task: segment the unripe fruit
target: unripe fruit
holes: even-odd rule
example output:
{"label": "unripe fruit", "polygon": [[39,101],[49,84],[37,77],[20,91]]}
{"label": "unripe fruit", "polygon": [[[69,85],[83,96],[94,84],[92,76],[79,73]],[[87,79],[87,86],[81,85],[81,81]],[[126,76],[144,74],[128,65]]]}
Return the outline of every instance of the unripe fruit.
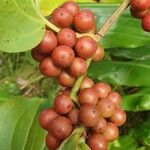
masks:
{"label": "unripe fruit", "polygon": [[69,68],[69,72],[75,77],[78,77],[84,75],[86,73],[87,69],[86,61],[83,59],[79,57],[76,57]]}
{"label": "unripe fruit", "polygon": [[62,114],[67,114],[73,107],[73,103],[70,97],[64,94],[61,94],[57,96],[54,101],[54,109],[57,113]]}
{"label": "unripe fruit", "polygon": [[79,102],[81,105],[87,104],[92,105],[96,105],[98,102],[98,95],[96,91],[92,88],[86,88],[80,91],[78,96]]}
{"label": "unripe fruit", "polygon": [[114,114],[115,110],[115,105],[109,100],[105,98],[106,99],[102,99],[98,102],[97,107],[100,114],[100,116],[105,117],[103,118],[108,118],[112,116]]}
{"label": "unripe fruit", "polygon": [[42,128],[46,130],[48,130],[49,123],[55,118],[59,116],[58,115],[53,109],[46,109],[40,113],[39,118],[39,122]]}
{"label": "unripe fruit", "polygon": [[64,71],[59,75],[58,80],[59,84],[62,86],[67,87],[71,87],[73,84],[75,80],[75,78],[71,75],[68,73]]}
{"label": "unripe fruit", "polygon": [[142,17],[142,22],[141,22],[143,30],[148,31],[146,32],[150,32],[150,14],[146,15],[143,19]]}
{"label": "unripe fruit", "polygon": [[60,45],[62,46],[59,46],[53,50],[52,54],[52,58],[54,62],[58,65],[63,68],[65,68],[69,67],[75,58],[75,56],[74,51],[69,47],[64,45]]}
{"label": "unripe fruit", "polygon": [[93,57],[93,61],[96,61],[94,62],[102,60],[104,57],[105,53],[104,48],[98,45],[97,48],[97,49]]}
{"label": "unripe fruit", "polygon": [[48,30],[46,30],[44,37],[40,44],[38,46],[40,52],[44,54],[48,54],[51,53],[52,50],[57,47],[57,38],[53,32]]}
{"label": "unripe fruit", "polygon": [[107,125],[107,124],[106,120],[102,117],[100,117],[96,124],[94,124],[96,125],[92,127],[92,130],[97,133],[103,133]]}
{"label": "unripe fruit", "polygon": [[121,108],[117,108],[115,112],[111,117],[110,119],[112,123],[113,122],[115,125],[120,126],[124,124],[126,120],[126,114]]}
{"label": "unripe fruit", "polygon": [[108,142],[113,141],[117,139],[118,139],[119,135],[119,131],[117,127],[114,123],[109,122],[108,121],[107,126],[103,134],[104,136],[108,141]]}
{"label": "unripe fruit", "polygon": [[73,22],[73,17],[71,13],[71,12],[64,8],[58,8],[54,10],[51,17],[52,22],[57,26],[62,28],[66,28],[70,26]]}
{"label": "unripe fruit", "polygon": [[96,123],[98,120],[99,116],[98,111],[96,107],[97,106],[91,105],[87,105],[88,104],[81,106],[81,107],[79,111],[79,119],[82,124],[87,127],[93,127]]}
{"label": "unripe fruit", "polygon": [[66,2],[61,6],[71,12],[71,13],[74,17],[80,10],[80,7],[77,5],[78,4],[72,1],[67,1],[69,2]]}
{"label": "unripe fruit", "polygon": [[78,124],[79,120],[79,109],[75,108],[73,108],[68,114],[69,119],[72,124],[74,125]]}
{"label": "unripe fruit", "polygon": [[86,59],[92,57],[95,53],[97,48],[97,44],[95,40],[88,36],[84,36],[80,37],[77,41],[76,46],[75,44],[75,49],[78,56],[84,59]]}
{"label": "unripe fruit", "polygon": [[91,88],[94,84],[93,80],[88,77],[85,77],[82,82],[80,86],[80,90],[87,88]]}
{"label": "unripe fruit", "polygon": [[88,146],[92,149],[90,150],[107,150],[108,145],[107,141],[103,135],[96,133],[92,134],[87,140],[87,142]]}
{"label": "unripe fruit", "polygon": [[49,133],[46,137],[45,141],[48,148],[48,149],[52,150],[55,150],[60,146],[61,142],[60,141],[56,139],[52,136],[51,136]]}
{"label": "unripe fruit", "polygon": [[90,10],[82,10],[77,14],[75,15],[74,20],[74,25],[77,30],[81,32],[88,32],[92,30],[95,26],[95,22],[94,17],[93,11],[92,13]]}
{"label": "unripe fruit", "polygon": [[64,28],[62,29],[58,32],[57,37],[59,45],[65,45],[70,47],[74,47],[74,46],[76,42],[76,33],[72,30],[68,28]]}
{"label": "unripe fruit", "polygon": [[101,82],[97,83],[92,87],[97,91],[99,98],[106,98],[111,91],[111,87],[106,83]]}
{"label": "unripe fruit", "polygon": [[40,63],[39,67],[42,74],[49,77],[56,77],[60,75],[61,71],[61,69],[57,66],[54,64],[53,60],[49,57],[45,59]]}
{"label": "unripe fruit", "polygon": [[55,138],[59,140],[62,140],[68,137],[72,132],[72,125],[69,119],[65,117],[61,116],[58,117],[53,120],[52,121],[50,125],[49,126],[49,133]]}

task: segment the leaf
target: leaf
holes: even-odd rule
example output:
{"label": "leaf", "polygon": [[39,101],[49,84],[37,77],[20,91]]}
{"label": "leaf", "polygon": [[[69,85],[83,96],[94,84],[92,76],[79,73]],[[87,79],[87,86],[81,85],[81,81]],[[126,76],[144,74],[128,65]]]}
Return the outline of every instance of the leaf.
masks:
{"label": "leaf", "polygon": [[124,0],[100,0],[100,3],[109,3],[107,4],[111,3],[110,4],[116,3],[120,3]]}
{"label": "leaf", "polygon": [[138,146],[136,141],[133,137],[127,136],[126,135],[124,136],[119,137],[119,139],[115,141],[110,143],[109,146],[109,150],[136,150],[137,146]]}
{"label": "leaf", "polygon": [[35,5],[33,0],[26,0],[22,1],[18,0],[1,0],[0,3],[0,50],[11,53],[9,52],[20,52],[29,50],[38,45],[42,38],[44,34],[45,30],[45,25],[42,20],[38,14],[36,10]]}

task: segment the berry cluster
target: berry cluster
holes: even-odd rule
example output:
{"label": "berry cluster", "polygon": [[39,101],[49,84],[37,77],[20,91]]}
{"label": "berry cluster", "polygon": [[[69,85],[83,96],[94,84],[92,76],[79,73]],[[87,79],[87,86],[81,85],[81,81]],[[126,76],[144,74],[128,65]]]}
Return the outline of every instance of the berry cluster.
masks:
{"label": "berry cluster", "polygon": [[131,0],[131,4],[130,11],[132,16],[137,19],[141,19],[141,23],[143,30],[146,30],[144,31],[150,32],[150,0]]}

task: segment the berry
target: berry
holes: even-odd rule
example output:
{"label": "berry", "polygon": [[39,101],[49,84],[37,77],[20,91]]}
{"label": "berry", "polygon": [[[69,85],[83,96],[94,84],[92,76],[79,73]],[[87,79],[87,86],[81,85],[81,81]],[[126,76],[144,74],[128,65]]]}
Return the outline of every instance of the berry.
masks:
{"label": "berry", "polygon": [[73,84],[75,80],[75,78],[66,72],[64,71],[59,75],[58,80],[59,84],[65,87],[71,87]]}
{"label": "berry", "polygon": [[65,29],[61,29],[57,35],[57,37],[59,45],[65,45],[70,47],[74,47],[74,46],[76,42],[76,33],[72,30],[68,28],[63,28]]}
{"label": "berry", "polygon": [[92,134],[87,140],[87,142],[88,146],[92,149],[90,150],[107,150],[108,143],[107,142],[107,141],[103,135],[96,133]]}
{"label": "berry", "polygon": [[92,88],[86,88],[80,91],[78,96],[79,102],[81,105],[87,104],[92,105],[96,105],[98,102],[98,96],[96,91]]}
{"label": "berry", "polygon": [[92,57],[95,53],[97,48],[97,44],[95,40],[88,36],[84,36],[80,37],[77,41],[76,46],[75,44],[75,49],[78,56],[84,59],[86,59]]}
{"label": "berry", "polygon": [[92,13],[90,10],[81,10],[80,12],[75,15],[74,20],[74,25],[77,30],[81,32],[88,32],[92,30],[95,26],[95,22],[94,17],[93,11]]}
{"label": "berry", "polygon": [[49,126],[49,133],[55,138],[59,140],[62,140],[68,137],[72,132],[72,125],[69,119],[65,117],[61,116],[58,117],[53,120],[52,121],[50,125]]}
{"label": "berry", "polygon": [[117,127],[114,123],[108,122],[107,125],[106,129],[105,129],[103,134],[104,136],[108,141],[108,142],[116,140],[119,136],[119,131]]}
{"label": "berry", "polygon": [[59,8],[55,9],[52,13],[51,19],[53,23],[57,26],[62,28],[66,28],[70,26],[73,22],[73,17],[71,13],[71,12],[64,8]]}
{"label": "berry", "polygon": [[53,109],[46,109],[40,113],[39,118],[39,122],[42,128],[46,130],[48,130],[49,123],[55,118],[59,116],[58,115]]}
{"label": "berry", "polygon": [[60,141],[56,139],[52,136],[49,134],[46,136],[45,142],[46,140],[46,144],[48,148],[48,149],[53,150],[55,150],[60,146],[61,142]]}
{"label": "berry", "polygon": [[66,114],[72,109],[73,105],[73,103],[71,99],[68,95],[62,94],[61,94],[57,96],[54,101],[54,109],[57,113],[62,114]]}
{"label": "berry", "polygon": [[53,60],[49,57],[45,59],[40,63],[39,67],[42,74],[49,77],[56,77],[60,75],[61,71],[61,69],[57,66],[54,64]]}
{"label": "berry", "polygon": [[97,83],[92,87],[97,91],[99,98],[106,98],[111,91],[111,87],[106,83],[101,82]]}
{"label": "berry", "polygon": [[83,59],[79,57],[76,57],[69,68],[69,72],[75,77],[78,77],[84,75],[86,73],[87,69],[86,61]]}
{"label": "berry", "polygon": [[68,114],[68,116],[70,120],[70,122],[74,125],[76,125],[79,121],[79,117],[78,119],[79,113],[79,109],[75,108],[73,108]]}
{"label": "berry", "polygon": [[61,6],[71,12],[71,13],[74,17],[80,10],[80,7],[74,2],[73,1],[70,1],[66,2]]}
{"label": "berry", "polygon": [[88,77],[85,77],[82,82],[80,86],[80,90],[87,88],[91,88],[94,84],[93,80]]}
{"label": "berry", "polygon": [[86,105],[88,104],[81,106],[80,110],[79,111],[79,119],[81,123],[87,127],[91,127],[95,125],[98,120],[99,114],[98,115],[98,111],[96,107],[97,106],[91,105]]}
{"label": "berry", "polygon": [[70,88],[65,88],[64,90],[60,91],[59,95],[60,94],[63,94],[69,96],[71,91]]}
{"label": "berry", "polygon": [[53,32],[48,30],[46,30],[44,37],[40,44],[38,46],[40,52],[44,54],[48,54],[51,53],[54,48],[57,47],[57,38]]}
{"label": "berry", "polygon": [[124,124],[126,120],[126,113],[125,112],[120,109],[122,108],[117,108],[115,112],[111,117],[110,119],[112,123],[113,122],[115,125],[120,126]]}
{"label": "berry", "polygon": [[98,103],[97,105],[99,112],[102,117],[107,118],[111,117],[115,112],[115,105],[109,100],[105,98],[106,99],[101,99]]}
{"label": "berry", "polygon": [[146,32],[150,32],[150,14],[146,15],[143,19],[142,17],[142,24],[141,22],[143,30],[148,31]]}
{"label": "berry", "polygon": [[64,45],[60,45],[62,46],[59,46],[53,50],[52,54],[52,58],[56,64],[63,68],[66,68],[70,66],[72,62],[75,58],[75,56],[74,51],[69,47]]}
{"label": "berry", "polygon": [[96,61],[94,62],[102,60],[104,58],[105,52],[103,47],[99,46],[97,46],[97,49],[93,57],[93,61]]}

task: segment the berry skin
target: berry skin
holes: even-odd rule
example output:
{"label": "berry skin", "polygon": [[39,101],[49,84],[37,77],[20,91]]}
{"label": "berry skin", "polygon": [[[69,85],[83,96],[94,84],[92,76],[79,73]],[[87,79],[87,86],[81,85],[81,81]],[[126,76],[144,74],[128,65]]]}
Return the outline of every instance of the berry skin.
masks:
{"label": "berry skin", "polygon": [[81,105],[87,104],[92,105],[96,105],[98,102],[98,96],[96,91],[92,88],[86,88],[80,91],[78,96],[79,102]]}
{"label": "berry skin", "polygon": [[58,117],[53,120],[52,121],[50,125],[49,126],[49,133],[55,138],[59,140],[62,140],[68,137],[72,132],[72,125],[69,119],[65,117],[61,116]]}
{"label": "berry skin", "polygon": [[70,26],[73,22],[73,17],[71,13],[71,12],[64,8],[58,8],[54,10],[51,17],[52,22],[57,26],[61,28],[66,28]]}
{"label": "berry skin", "polygon": [[85,77],[82,82],[80,86],[80,90],[87,88],[91,88],[94,84],[93,80],[88,77]]}
{"label": "berry skin", "polygon": [[59,94],[63,94],[69,96],[71,91],[70,88],[66,88],[62,90],[62,92],[61,90]]}
{"label": "berry skin", "polygon": [[73,103],[71,99],[68,95],[62,94],[61,94],[57,96],[54,101],[54,109],[57,113],[62,114],[67,114],[73,107]]}
{"label": "berry skin", "polygon": [[74,125],[78,124],[79,120],[78,115],[79,117],[79,109],[75,108],[73,108],[68,114],[69,119],[72,124]]}
{"label": "berry skin", "polygon": [[103,135],[96,133],[92,134],[87,140],[87,142],[88,146],[92,149],[90,150],[107,150],[108,145],[107,141]]}
{"label": "berry skin", "polygon": [[92,57],[95,53],[97,48],[97,44],[95,40],[88,36],[84,36],[80,37],[77,41],[76,46],[75,44],[75,49],[78,56],[84,59],[86,59]]}
{"label": "berry skin", "polygon": [[97,46],[97,49],[93,57],[93,61],[97,62],[98,61],[102,60],[104,58],[105,52],[103,47],[99,46]]}
{"label": "berry skin", "polygon": [[46,130],[48,130],[49,123],[55,118],[59,116],[58,115],[53,109],[46,109],[40,113],[39,118],[39,122],[42,128]]}
{"label": "berry skin", "polygon": [[70,66],[72,62],[75,58],[75,56],[74,51],[69,47],[64,45],[60,45],[62,46],[59,46],[53,50],[52,54],[52,58],[54,62],[62,68],[66,68]]}
{"label": "berry skin", "polygon": [[86,73],[87,69],[86,61],[83,59],[79,57],[76,57],[69,68],[69,72],[75,77],[78,77],[84,75]]}
{"label": "berry skin", "polygon": [[38,45],[39,51],[40,52],[44,54],[48,54],[51,53],[54,48],[57,47],[57,38],[53,32],[48,30],[46,30],[44,37],[40,44]]}
{"label": "berry skin", "polygon": [[67,1],[69,2],[66,2],[61,6],[71,12],[71,13],[74,17],[80,10],[79,4],[78,6],[77,3],[76,3],[72,1]]}
{"label": "berry skin", "polygon": [[45,59],[40,63],[39,67],[42,74],[49,77],[56,77],[60,75],[61,71],[61,69],[57,66],[54,64],[53,60],[49,57]]}
{"label": "berry skin", "polygon": [[73,84],[75,80],[75,78],[68,73],[64,71],[59,75],[60,76],[56,79],[58,79],[58,83],[62,86],[67,87],[71,87]]}
{"label": "berry skin", "polygon": [[57,37],[59,45],[65,45],[70,47],[74,47],[74,46],[76,42],[76,33],[72,30],[68,28],[64,28],[62,29],[61,29],[57,35]]}
{"label": "berry skin", "polygon": [[147,32],[150,32],[150,14],[146,15],[143,19],[142,17],[142,22],[141,22],[143,30]]}
{"label": "berry skin", "polygon": [[51,136],[49,133],[46,137],[45,141],[48,148],[48,149],[52,150],[55,150],[60,146],[61,142],[60,141],[56,139],[52,136]]}
{"label": "berry skin", "polygon": [[108,142],[113,141],[117,139],[118,139],[119,135],[119,131],[117,127],[114,123],[109,122],[108,121],[107,126],[103,134],[104,136],[108,141]]}
{"label": "berry skin", "polygon": [[86,105],[88,104],[81,106],[80,110],[79,111],[79,119],[82,124],[87,127],[93,127],[95,125],[98,120],[99,114],[98,115],[98,111],[96,107],[97,106],[91,105]]}
{"label": "berry skin", "polygon": [[92,30],[95,26],[95,22],[94,17],[93,11],[92,13],[90,10],[82,10],[77,14],[75,15],[74,20],[74,25],[77,30],[81,32],[88,32]]}

